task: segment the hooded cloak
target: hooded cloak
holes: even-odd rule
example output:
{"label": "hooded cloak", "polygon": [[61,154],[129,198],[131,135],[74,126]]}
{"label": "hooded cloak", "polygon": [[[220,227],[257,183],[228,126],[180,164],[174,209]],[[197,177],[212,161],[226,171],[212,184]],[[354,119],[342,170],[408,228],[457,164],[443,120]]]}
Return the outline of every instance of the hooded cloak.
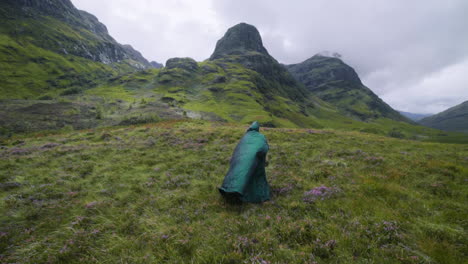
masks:
{"label": "hooded cloak", "polygon": [[248,129],[236,147],[230,161],[230,167],[225,177],[222,186],[218,189],[225,198],[239,200],[245,202],[259,203],[270,199],[270,189],[266,178],[265,167],[266,157],[269,147],[265,136],[259,132],[260,125],[255,121]]}

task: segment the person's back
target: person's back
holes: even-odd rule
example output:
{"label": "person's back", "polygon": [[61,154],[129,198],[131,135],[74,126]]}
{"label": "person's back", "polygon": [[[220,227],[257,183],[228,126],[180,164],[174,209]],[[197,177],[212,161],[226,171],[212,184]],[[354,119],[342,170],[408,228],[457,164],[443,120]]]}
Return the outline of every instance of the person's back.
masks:
{"label": "person's back", "polygon": [[258,122],[254,122],[249,128],[235,149],[231,159],[229,171],[225,177],[222,185],[219,189],[222,195],[229,199],[239,200],[245,202],[250,202],[259,203],[270,199],[270,193],[269,186],[266,179],[265,170],[266,157],[269,147],[265,136],[259,133],[259,126]]}

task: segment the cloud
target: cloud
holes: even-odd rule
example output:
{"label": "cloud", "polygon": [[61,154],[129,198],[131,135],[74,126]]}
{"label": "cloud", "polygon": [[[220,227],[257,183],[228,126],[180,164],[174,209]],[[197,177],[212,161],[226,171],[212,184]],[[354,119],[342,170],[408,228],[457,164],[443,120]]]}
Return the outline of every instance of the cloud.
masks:
{"label": "cloud", "polygon": [[[119,42],[131,44],[148,58],[162,62],[171,57],[190,56],[200,61],[208,58],[214,49],[216,42],[229,27],[241,22],[246,22],[257,26],[269,53],[282,63],[297,63],[325,50],[341,52],[344,61],[356,69],[365,84],[394,108],[415,112],[432,112],[442,110],[468,98],[461,86],[458,76],[449,72],[462,68],[468,58],[468,39],[466,17],[468,10],[468,0],[416,0],[412,1],[396,0],[392,1],[376,0],[299,0],[283,1],[261,0],[176,0],[172,1],[152,0],[72,0],[75,5],[94,14],[107,25],[111,33]],[[447,85],[458,88],[448,90],[456,94],[447,96]],[[446,81],[445,87],[435,87],[442,84],[440,80]]]}
{"label": "cloud", "polygon": [[146,0],[72,0],[76,7],[89,12],[97,16],[99,20],[107,26],[111,35],[119,42],[125,44],[130,44],[150,60],[154,60],[164,63],[168,58],[189,56],[199,60],[203,60],[209,57],[214,48],[218,36],[224,33],[225,27],[219,27],[219,20],[210,0],[199,0],[195,1],[185,0],[164,1]]}
{"label": "cloud", "polygon": [[421,79],[417,82],[404,85],[398,89],[394,87],[393,91],[387,93],[383,98],[387,102],[393,105],[399,105],[401,110],[406,111],[412,109],[414,105],[418,105],[418,113],[437,113],[446,110],[447,106],[451,106],[462,103],[468,99],[468,59],[464,61],[447,67],[435,73]]}

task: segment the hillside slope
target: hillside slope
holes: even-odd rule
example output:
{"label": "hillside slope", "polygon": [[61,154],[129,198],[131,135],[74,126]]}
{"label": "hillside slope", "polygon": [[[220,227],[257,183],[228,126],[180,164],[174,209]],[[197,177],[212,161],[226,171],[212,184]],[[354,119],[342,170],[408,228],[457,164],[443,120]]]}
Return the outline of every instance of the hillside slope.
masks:
{"label": "hillside slope", "polygon": [[450,108],[442,112],[429,117],[427,117],[419,121],[420,124],[430,127],[448,131],[468,132],[468,100],[458,105]]}
{"label": "hillside slope", "polygon": [[318,54],[299,64],[286,65],[288,69],[295,78],[306,86],[309,91],[323,100],[339,108],[343,114],[363,121],[381,118],[388,118],[397,121],[410,121],[392,108],[371,91],[369,88],[363,85],[357,73],[340,59],[335,57],[329,57]]}
{"label": "hillside slope", "polygon": [[261,129],[269,141],[267,176],[273,192],[272,200],[262,205],[229,206],[222,201],[217,189],[227,171],[231,154],[247,126],[195,121],[191,122],[168,122],[142,126],[92,130],[43,136],[16,137],[5,142],[0,150],[0,172],[0,194],[0,262],[5,263],[299,263],[437,263],[454,264],[465,263],[468,242],[466,232],[468,154],[466,145],[435,144],[394,139],[361,133],[303,129]]}
{"label": "hillside slope", "polygon": [[0,65],[2,69],[0,73],[0,99],[30,99],[64,93],[64,89],[69,89],[68,94],[73,90],[89,87],[102,80],[120,73],[142,69],[151,68],[151,64],[129,45],[122,45],[116,42],[108,33],[107,28],[92,15],[84,11],[77,10],[69,0],[5,0],[0,2]]}

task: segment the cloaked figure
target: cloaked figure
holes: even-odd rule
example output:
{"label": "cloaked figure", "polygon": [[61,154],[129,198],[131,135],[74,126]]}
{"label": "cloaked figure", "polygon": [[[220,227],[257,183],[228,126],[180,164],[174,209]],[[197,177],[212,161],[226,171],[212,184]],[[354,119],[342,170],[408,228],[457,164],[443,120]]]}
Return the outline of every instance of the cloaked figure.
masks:
{"label": "cloaked figure", "polygon": [[219,189],[220,193],[230,202],[243,202],[260,203],[270,199],[270,189],[266,178],[265,167],[267,164],[266,157],[269,147],[265,136],[259,132],[260,124],[255,121],[248,129],[235,149],[231,159],[229,171],[225,177],[222,185]]}

